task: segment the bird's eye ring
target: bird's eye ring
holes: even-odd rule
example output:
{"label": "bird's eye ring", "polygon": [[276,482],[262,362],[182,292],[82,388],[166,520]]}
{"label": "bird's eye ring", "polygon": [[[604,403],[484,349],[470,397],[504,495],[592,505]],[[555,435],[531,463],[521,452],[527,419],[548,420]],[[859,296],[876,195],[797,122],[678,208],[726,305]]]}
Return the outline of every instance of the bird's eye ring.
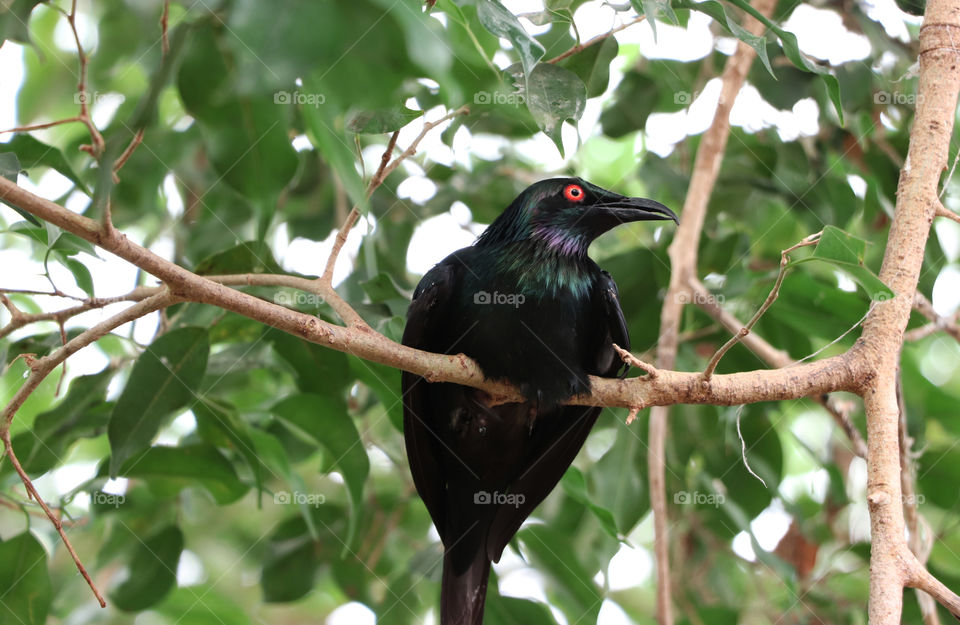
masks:
{"label": "bird's eye ring", "polygon": [[571,202],[580,202],[584,199],[585,195],[583,188],[581,186],[574,184],[567,185],[564,190],[564,195],[567,200]]}

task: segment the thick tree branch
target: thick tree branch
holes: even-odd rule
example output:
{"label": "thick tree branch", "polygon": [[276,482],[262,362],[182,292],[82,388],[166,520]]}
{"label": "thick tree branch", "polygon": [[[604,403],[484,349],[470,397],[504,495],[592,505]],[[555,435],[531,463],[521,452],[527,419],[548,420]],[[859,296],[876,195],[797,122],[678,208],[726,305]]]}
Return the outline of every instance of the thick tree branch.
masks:
{"label": "thick tree branch", "polygon": [[[246,274],[207,277],[197,275],[132,242],[120,232],[104,233],[99,223],[33,194],[5,179],[0,179],[0,198],[85,239],[117,255],[163,281],[177,300],[211,304],[243,315],[316,343],[363,358],[416,373],[432,381],[454,382],[482,389],[504,400],[518,400],[522,397],[517,390],[504,383],[484,379],[476,363],[463,355],[431,354],[395,343],[367,326],[345,327],[326,322],[312,315],[297,312],[234,289],[227,285],[286,286],[322,294],[317,281],[293,276]],[[659,370],[655,379],[637,378],[626,380],[591,377],[594,392],[589,396],[574,398],[571,403],[627,407],[661,405],[677,403],[710,403],[726,405],[786,398],[796,398],[830,391],[855,389],[862,373],[847,354],[783,369],[714,376],[707,384],[695,373]]]}
{"label": "thick tree branch", "polygon": [[895,211],[879,276],[897,295],[874,306],[864,323],[861,349],[874,371],[861,382],[867,418],[868,464],[867,498],[871,520],[871,547],[869,620],[872,625],[893,625],[900,622],[904,584],[924,585],[923,589],[948,606],[956,605],[939,582],[934,584],[906,545],[900,470],[899,411],[897,396],[897,373],[902,342],[912,309],[930,227],[940,204],[937,192],[940,174],[945,169],[960,84],[955,40],[960,36],[960,6],[953,0],[932,0],[928,2],[919,38],[919,83],[916,109],[907,157],[900,174]]}
{"label": "thick tree branch", "polygon": [[[697,253],[708,204],[719,172],[730,130],[730,112],[755,56],[755,50],[740,41],[736,51],[728,60],[723,70],[721,93],[712,124],[705,133],[696,156],[693,172],[681,215],[681,221],[676,235],[668,250],[671,263],[671,280],[661,311],[660,337],[657,348],[657,368],[672,369],[675,365],[683,305],[690,300],[689,282],[697,275]],[[672,625],[674,619],[670,584],[669,541],[665,479],[665,448],[668,412],[664,407],[650,411],[648,471],[655,532],[655,555],[657,575],[656,617],[659,625]],[[761,13],[769,17],[776,4],[775,0],[754,0],[753,5]],[[754,18],[747,16],[743,26],[753,34],[760,34],[764,27]],[[710,385],[712,381],[702,380],[703,384]]]}

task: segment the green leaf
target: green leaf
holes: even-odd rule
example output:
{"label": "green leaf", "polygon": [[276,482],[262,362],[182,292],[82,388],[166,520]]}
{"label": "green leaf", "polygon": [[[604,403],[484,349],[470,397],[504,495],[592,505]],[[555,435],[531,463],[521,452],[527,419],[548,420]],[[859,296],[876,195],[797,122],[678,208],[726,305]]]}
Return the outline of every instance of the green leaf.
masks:
{"label": "green leaf", "polygon": [[585,85],[587,97],[591,98],[601,95],[606,89],[609,83],[610,64],[617,55],[619,50],[618,41],[613,37],[607,37],[601,43],[592,45],[563,61],[561,66],[577,75]]}
{"label": "green leaf", "polygon": [[[366,187],[357,170],[352,146],[334,109],[330,106],[305,106],[300,110],[306,126],[307,136],[343,185],[351,202],[359,206],[365,211],[367,207]],[[316,92],[323,92],[323,82],[305,82],[305,89],[310,89]]]}
{"label": "green leaf", "polygon": [[110,594],[111,602],[118,608],[127,612],[143,610],[161,601],[175,585],[177,567],[184,544],[183,534],[177,526],[172,525],[163,529],[141,542],[133,555],[128,568],[128,577]]}
{"label": "green leaf", "polygon": [[314,554],[314,544],[308,534],[287,541],[265,560],[261,576],[261,584],[265,602],[287,602],[296,600],[308,594],[313,588],[317,563]]}
{"label": "green leaf", "polygon": [[547,605],[533,600],[502,596],[492,593],[487,596],[484,615],[484,624],[489,625],[526,625],[530,624],[545,625],[556,625],[556,620]]}
{"label": "green leaf", "polygon": [[841,125],[845,124],[838,79],[827,69],[818,65],[805,56],[800,50],[796,36],[780,27],[754,8],[747,0],[728,0],[732,4],[748,13],[765,25],[778,36],[785,54],[795,66],[804,70],[821,76],[827,89],[828,94],[835,108]]}
{"label": "green leaf", "polygon": [[346,354],[303,340],[281,331],[271,328],[266,331],[267,337],[276,351],[292,368],[296,378],[297,387],[304,392],[321,394],[330,397],[342,397],[347,385],[350,381]]}
{"label": "green leaf", "polygon": [[67,257],[63,257],[62,262],[73,275],[77,285],[80,288],[90,297],[94,297],[94,290],[92,277],[87,267],[81,262],[73,258]]}
{"label": "green leaf", "polygon": [[296,173],[298,160],[287,133],[287,125],[283,110],[270,95],[244,96],[233,93],[226,95],[233,87],[230,66],[234,60],[225,55],[219,30],[208,23],[194,30],[177,77],[177,85],[187,111],[197,119],[208,149],[211,162],[225,182],[255,204],[261,212],[261,217],[272,213],[280,193]]}
{"label": "green leaf", "polygon": [[583,113],[586,104],[587,90],[582,80],[571,71],[551,64],[540,63],[528,77],[526,95],[528,108],[533,116],[541,131],[553,140],[562,156],[563,150],[561,134],[562,123],[566,120],[578,121]]}
{"label": "green leaf", "polygon": [[365,448],[354,423],[342,403],[323,395],[301,394],[286,398],[274,406],[272,411],[286,423],[309,436],[315,444],[321,445],[331,453],[333,465],[343,476],[348,489],[351,506],[351,516],[345,549],[352,545],[359,519],[364,486],[370,467]]}
{"label": "green leaf", "polygon": [[[147,480],[154,491],[171,496],[186,488],[199,485],[209,492],[220,505],[232,503],[244,495],[248,489],[238,478],[232,465],[214,446],[205,443],[179,447],[153,446],[127,460],[118,470],[117,475],[132,478],[141,478]],[[101,468],[99,475],[105,475],[105,468]]]}
{"label": "green leaf", "polygon": [[[12,152],[4,152],[0,154],[0,175],[12,182],[17,183],[19,174],[21,170],[21,166],[16,154]],[[4,202],[6,204],[32,224],[36,226],[41,226],[41,222],[33,215],[19,208],[8,203]]]}
{"label": "green leaf", "polygon": [[348,114],[346,122],[347,129],[352,132],[360,134],[378,134],[391,133],[402,128],[415,119],[423,115],[424,111],[411,109],[401,106],[397,108],[373,111],[358,111]]}
{"label": "green leaf", "polygon": [[568,536],[545,525],[531,525],[521,530],[517,535],[524,548],[525,552],[530,554],[535,563],[545,572],[558,582],[562,592],[559,598],[573,613],[582,615],[586,622],[595,622],[599,613],[603,597],[593,580],[593,575],[583,565],[576,553]]}
{"label": "green leaf", "polygon": [[477,0],[477,12],[480,23],[493,35],[507,39],[519,55],[526,76],[530,76],[538,62],[545,54],[545,48],[525,30],[516,16],[507,9],[497,0]]}
{"label": "green leaf", "polygon": [[48,145],[36,139],[31,134],[18,133],[8,142],[0,147],[11,150],[16,154],[20,161],[22,169],[27,170],[37,167],[47,167],[55,170],[74,183],[85,194],[90,195],[90,191],[77,174],[66,159],[61,150],[53,146]]}
{"label": "green leaf", "polygon": [[833,226],[826,226],[823,231],[812,255],[790,263],[791,266],[814,260],[821,260],[832,264],[841,269],[857,282],[864,290],[872,300],[883,301],[894,297],[895,293],[888,287],[868,268],[864,264],[864,259],[866,252],[866,241],[853,236]]}
{"label": "green leaf", "polygon": [[31,13],[36,6],[43,0],[12,0],[14,1],[0,3],[0,46],[6,40],[10,40],[25,44],[31,43],[28,27]]}
{"label": "green leaf", "polygon": [[[30,474],[42,474],[54,467],[64,456],[69,445],[80,438],[89,438],[100,434],[108,423],[109,415],[104,404],[107,387],[116,370],[106,367],[101,373],[76,377],[70,384],[67,394],[56,407],[37,416],[31,429],[20,433],[12,441],[23,468]],[[7,469],[9,462],[0,469]]]}
{"label": "green leaf", "polygon": [[4,590],[3,599],[0,603],[0,623],[14,625],[44,625],[47,621],[47,616],[53,596],[51,583],[47,565],[47,554],[41,544],[28,530],[0,544],[0,585]]}
{"label": "green leaf", "polygon": [[111,416],[108,430],[111,452],[110,475],[115,478],[119,467],[129,458],[149,445],[166,417],[187,405],[202,381],[209,352],[208,330],[194,327],[186,327],[171,331],[154,341],[138,359]]}
{"label": "green leaf", "polygon": [[349,367],[354,376],[369,388],[376,396],[397,432],[402,432],[403,425],[403,406],[399,391],[401,383],[401,373],[397,369],[355,357],[349,355]]}
{"label": "green leaf", "polygon": [[263,241],[246,241],[210,256],[198,263],[194,272],[203,275],[209,275],[243,273],[283,273],[282,269],[274,257],[269,245]]}
{"label": "green leaf", "polygon": [[647,22],[651,25],[655,41],[657,36],[656,25],[656,21],[665,19],[675,25],[679,23],[676,14],[672,8],[670,0],[630,0],[631,4],[637,12],[647,16]]}
{"label": "green leaf", "polygon": [[754,35],[733,20],[728,17],[722,4],[714,0],[706,0],[702,2],[696,2],[692,0],[680,0],[674,3],[673,7],[679,9],[687,9],[699,11],[711,17],[731,34],[751,47],[756,51],[757,55],[770,75],[775,76],[768,55],[765,37]]}
{"label": "green leaf", "polygon": [[237,413],[232,406],[224,405],[205,398],[191,407],[197,422],[198,431],[211,428],[221,433],[229,443],[246,461],[253,475],[258,492],[262,491],[264,476],[270,471],[258,455],[256,446],[250,434],[250,428]]}
{"label": "green leaf", "polygon": [[585,506],[590,510],[600,523],[602,528],[614,539],[620,540],[621,536],[614,517],[611,511],[593,503],[587,491],[586,482],[582,472],[575,467],[570,466],[561,480],[561,484],[564,490],[571,498]]}
{"label": "green leaf", "polygon": [[96,252],[95,246],[87,241],[69,232],[60,231],[56,239],[50,247],[51,250],[58,251],[67,256],[71,256],[81,252],[84,252],[92,256],[99,258]]}
{"label": "green leaf", "polygon": [[251,621],[244,609],[244,602],[238,600],[234,594],[227,594],[231,589],[217,584],[215,580],[210,580],[206,583],[183,588],[175,588],[160,605],[155,606],[153,610],[164,615],[167,622],[179,625],[249,625]]}

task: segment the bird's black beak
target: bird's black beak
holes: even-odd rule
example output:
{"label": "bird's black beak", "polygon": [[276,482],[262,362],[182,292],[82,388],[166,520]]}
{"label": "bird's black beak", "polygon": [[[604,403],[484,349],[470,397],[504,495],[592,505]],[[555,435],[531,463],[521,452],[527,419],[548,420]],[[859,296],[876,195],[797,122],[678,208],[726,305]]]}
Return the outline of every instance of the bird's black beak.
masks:
{"label": "bird's black beak", "polygon": [[663,204],[646,198],[627,197],[608,192],[592,207],[624,223],[634,221],[663,220],[671,220],[679,224],[679,219],[675,213]]}

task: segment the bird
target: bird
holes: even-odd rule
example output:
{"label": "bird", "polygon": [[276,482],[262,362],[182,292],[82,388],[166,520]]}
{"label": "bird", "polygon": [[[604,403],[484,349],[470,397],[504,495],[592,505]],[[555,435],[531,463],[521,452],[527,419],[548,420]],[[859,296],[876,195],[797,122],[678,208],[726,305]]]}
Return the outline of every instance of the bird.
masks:
{"label": "bird", "polygon": [[615,281],[587,255],[593,239],[622,223],[650,220],[678,220],[676,214],[658,201],[616,194],[577,177],[544,179],[529,186],[487,227],[472,245],[452,253],[425,274],[414,291],[402,339],[404,345],[436,354],[464,354],[476,362],[486,379],[508,382],[517,388],[523,400],[501,403],[483,391],[454,383],[432,382],[407,371],[401,377],[405,447],[416,490],[428,510],[444,547],[440,605],[440,625],[481,625],[491,562],[498,562],[506,545],[531,513],[553,489],[577,455],[602,408],[563,404],[573,396],[591,393],[589,376],[624,377],[627,369],[613,345],[629,350],[629,337]]}

